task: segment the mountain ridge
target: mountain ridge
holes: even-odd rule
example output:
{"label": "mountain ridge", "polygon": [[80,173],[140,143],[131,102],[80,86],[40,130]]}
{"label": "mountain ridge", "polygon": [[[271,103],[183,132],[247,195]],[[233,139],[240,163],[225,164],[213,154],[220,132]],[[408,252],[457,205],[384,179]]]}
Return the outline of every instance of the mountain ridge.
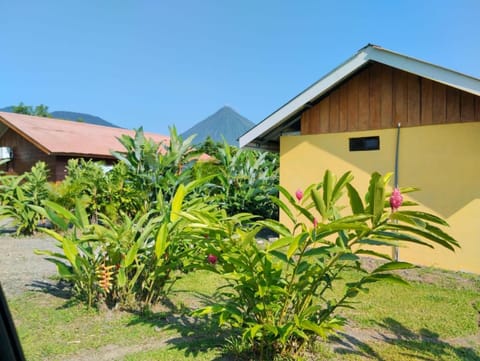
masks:
{"label": "mountain ridge", "polygon": [[231,145],[238,146],[238,138],[256,124],[244,117],[229,106],[224,106],[203,120],[197,123],[186,131],[181,134],[184,139],[193,134],[197,135],[194,140],[194,143],[201,143],[209,137],[216,142],[223,142],[223,138]]}
{"label": "mountain ridge", "polygon": [[[111,127],[118,128],[122,128],[110,122],[103,119],[103,118],[86,113],[75,112],[69,111],[65,111],[59,110],[61,111],[53,111],[48,113],[54,118],[73,121],[78,121],[98,125]],[[9,112],[13,112],[13,106],[9,106],[0,109],[0,111]]]}

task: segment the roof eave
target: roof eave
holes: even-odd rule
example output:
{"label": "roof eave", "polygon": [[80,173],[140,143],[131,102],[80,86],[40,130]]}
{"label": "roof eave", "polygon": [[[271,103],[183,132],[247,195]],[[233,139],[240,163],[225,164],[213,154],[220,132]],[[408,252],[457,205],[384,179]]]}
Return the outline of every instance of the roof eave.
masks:
{"label": "roof eave", "polygon": [[249,131],[239,138],[239,144],[240,148],[247,147],[255,147],[254,140],[265,135],[271,128],[279,124],[297,113],[302,108],[309,105],[307,104],[326,93],[333,86],[347,77],[357,69],[365,64],[370,60],[366,52],[361,51],[332,71],[301,93],[291,100]]}
{"label": "roof eave", "polygon": [[47,155],[51,155],[52,154],[51,150],[47,148],[38,142],[20,129],[6,119],[4,117],[0,116],[0,122],[1,122],[9,128],[20,136],[28,141],[43,152],[47,154]]}
{"label": "roof eave", "polygon": [[480,83],[479,79],[426,62],[387,50],[375,45],[368,45],[361,49],[352,57],[339,66],[266,118],[239,138],[239,144],[240,148],[248,147],[257,149],[262,148],[261,144],[258,140],[263,138],[274,129],[279,127],[286,121],[303,109],[307,107],[313,102],[368,62],[373,61],[380,63],[411,73],[415,74],[446,85],[475,95],[480,96]]}

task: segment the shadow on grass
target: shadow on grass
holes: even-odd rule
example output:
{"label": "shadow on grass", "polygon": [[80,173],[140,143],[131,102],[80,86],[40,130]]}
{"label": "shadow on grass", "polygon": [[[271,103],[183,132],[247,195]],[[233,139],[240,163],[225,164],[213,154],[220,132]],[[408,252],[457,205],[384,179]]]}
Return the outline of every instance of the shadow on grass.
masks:
{"label": "shadow on grass", "polygon": [[[425,328],[422,328],[418,333],[411,330],[392,318],[386,318],[381,322],[376,324],[382,328],[377,334],[368,336],[362,335],[355,336],[344,333],[340,333],[331,340],[337,344],[334,348],[335,352],[339,354],[353,354],[376,359],[377,360],[385,360],[366,342],[379,343],[385,343],[399,348],[399,354],[419,360],[430,361],[437,361],[447,359],[454,357],[459,360],[466,361],[480,361],[480,354],[472,347],[458,345],[439,338],[439,334]],[[472,344],[475,342],[472,337]]]}
{"label": "shadow on grass", "polygon": [[[221,353],[225,345],[225,340],[233,334],[229,331],[218,327],[218,322],[210,318],[198,318],[190,316],[193,310],[185,306],[178,310],[170,299],[166,299],[161,303],[168,308],[167,311],[153,312],[149,311],[135,314],[134,319],[127,325],[132,326],[138,324],[149,324],[153,327],[159,330],[175,330],[180,336],[174,336],[165,340],[165,345],[173,347],[184,352],[187,357],[197,357],[198,355],[211,350],[220,350]],[[222,354],[212,361],[223,361],[234,360],[234,358],[226,354]],[[196,293],[196,297],[204,303],[210,302],[209,296],[200,293]]]}

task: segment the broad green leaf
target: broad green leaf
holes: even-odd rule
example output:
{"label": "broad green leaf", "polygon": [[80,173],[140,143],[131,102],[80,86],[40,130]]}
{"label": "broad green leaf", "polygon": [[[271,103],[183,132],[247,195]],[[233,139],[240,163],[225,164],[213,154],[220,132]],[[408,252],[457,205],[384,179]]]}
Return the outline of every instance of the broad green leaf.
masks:
{"label": "broad green leaf", "polygon": [[314,257],[331,253],[332,247],[333,246],[323,246],[321,247],[311,248],[304,252],[303,256],[306,257]]}
{"label": "broad green leaf", "polygon": [[382,216],[384,212],[385,200],[385,185],[380,177],[379,177],[374,187],[373,204],[373,217],[372,221],[373,225],[377,225],[379,223]]}
{"label": "broad green leaf", "polygon": [[366,212],[373,215],[374,211],[373,206],[375,199],[375,189],[377,188],[377,184],[380,180],[381,176],[378,172],[374,172],[371,176],[369,183],[369,185],[368,190],[365,196],[366,210]]}
{"label": "broad green leaf", "polygon": [[331,171],[327,170],[324,175],[323,182],[323,200],[327,210],[331,208],[333,189],[334,189],[335,177]]}
{"label": "broad green leaf", "polygon": [[77,199],[75,203],[75,215],[77,226],[78,226],[82,229],[84,229],[88,227],[89,223],[87,212],[86,213],[85,207],[82,203],[80,199]]}
{"label": "broad green leaf", "polygon": [[328,336],[328,332],[321,326],[307,319],[306,319],[301,322],[300,326],[305,329],[313,332],[319,336],[323,338],[325,338]]}
{"label": "broad green leaf", "polygon": [[444,226],[448,226],[447,222],[441,218],[429,213],[418,211],[399,210],[399,211],[394,212],[391,216],[392,219],[397,219],[398,216],[401,215],[409,217],[417,218],[430,222],[439,224]]}
{"label": "broad green leaf", "polygon": [[46,200],[42,202],[44,206],[49,208],[56,212],[57,213],[62,217],[64,217],[67,221],[72,222],[75,218],[75,216],[69,211],[60,205],[56,203],[51,201]]}
{"label": "broad green leaf", "polygon": [[127,282],[126,273],[125,275],[125,270],[122,266],[121,268],[119,268],[117,275],[117,282],[119,287],[121,288],[125,286]]}
{"label": "broad green leaf", "polygon": [[267,249],[270,253],[270,251],[276,250],[280,248],[287,247],[285,246],[290,245],[294,238],[295,237],[290,236],[288,237],[282,237],[273,242],[269,245],[268,244]]}
{"label": "broad green leaf", "polygon": [[339,200],[342,195],[342,189],[352,181],[354,177],[353,176],[350,171],[345,173],[341,176],[341,178],[336,183],[332,193],[332,201],[331,199],[332,204]]}
{"label": "broad green leaf", "polygon": [[370,273],[375,274],[381,272],[396,270],[402,269],[406,269],[419,268],[411,263],[405,262],[392,261],[384,264],[378,267]]}
{"label": "broad green leaf", "polygon": [[282,236],[286,237],[291,236],[291,232],[290,231],[286,226],[279,222],[274,220],[261,220],[263,221],[258,221],[258,224],[262,225],[275,232]]}
{"label": "broad green leaf", "polygon": [[164,254],[166,249],[167,249],[168,245],[167,238],[168,240],[168,230],[167,223],[163,223],[159,229],[157,235],[155,243],[155,255],[158,261],[159,262]]}
{"label": "broad green leaf", "polygon": [[304,232],[294,237],[291,242],[286,254],[288,259],[291,259],[292,257],[298,249],[301,244],[303,244],[303,243],[308,236],[308,234]]}
{"label": "broad green leaf", "polygon": [[297,204],[294,204],[294,207],[301,213],[311,222],[313,223],[314,219],[315,218],[311,212],[310,212],[305,208]]}
{"label": "broad green leaf", "polygon": [[[383,239],[389,241],[401,241],[410,242],[426,246],[432,248],[434,247],[429,243],[411,234],[407,233],[403,233],[391,231],[392,232],[380,230],[384,228],[381,228],[381,229],[374,232],[374,238],[377,239]],[[388,226],[384,227],[387,228]]]}
{"label": "broad green leaf", "polygon": [[76,244],[73,241],[66,237],[63,237],[62,243],[62,247],[66,257],[72,265],[76,265],[77,258],[78,252]]}
{"label": "broad green leaf", "polygon": [[382,253],[375,251],[363,249],[359,249],[354,252],[356,254],[372,256],[382,258],[387,260],[392,261],[392,257],[390,255]]}
{"label": "broad green leaf", "polygon": [[363,284],[368,283],[372,283],[380,281],[387,281],[397,283],[404,285],[409,285],[409,283],[399,276],[397,275],[386,273],[376,273],[366,277],[360,282]]}
{"label": "broad green leaf", "polygon": [[48,258],[47,259],[47,260],[55,264],[57,268],[58,273],[60,277],[66,280],[67,280],[71,279],[74,275],[71,268],[61,261],[56,259]]}
{"label": "broad green leaf", "polygon": [[133,244],[127,253],[124,260],[124,267],[129,267],[134,261],[137,255],[139,247],[138,243],[134,243],[136,244]]}
{"label": "broad green leaf", "polygon": [[286,204],[276,197],[270,197],[270,200],[278,206],[289,218],[293,223],[296,223],[296,220],[291,210]]}
{"label": "broad green leaf", "polygon": [[324,200],[320,195],[318,191],[312,188],[311,192],[311,196],[317,210],[325,221],[328,217],[326,206]]}
{"label": "broad green leaf", "polygon": [[459,247],[458,242],[444,232],[435,227],[431,226],[427,228],[421,228],[413,226],[406,225],[400,224],[390,224],[388,228],[395,229],[401,231],[411,232],[412,233],[423,237],[450,250],[455,251],[455,247]]}
{"label": "broad green leaf", "polygon": [[173,198],[172,202],[170,218],[171,222],[175,222],[179,217],[179,213],[181,210],[184,198],[186,193],[185,190],[185,186],[182,184],[180,184],[177,189]]}
{"label": "broad green leaf", "polygon": [[359,259],[359,257],[352,253],[343,253],[339,258],[339,260],[346,261],[358,261]]}
{"label": "broad green leaf", "polygon": [[297,203],[295,199],[293,197],[284,187],[280,186],[278,186],[279,191],[292,205]]}
{"label": "broad green leaf", "polygon": [[351,184],[347,183],[346,185],[350,202],[351,209],[354,214],[365,213],[365,209],[364,208],[363,203],[357,191]]}

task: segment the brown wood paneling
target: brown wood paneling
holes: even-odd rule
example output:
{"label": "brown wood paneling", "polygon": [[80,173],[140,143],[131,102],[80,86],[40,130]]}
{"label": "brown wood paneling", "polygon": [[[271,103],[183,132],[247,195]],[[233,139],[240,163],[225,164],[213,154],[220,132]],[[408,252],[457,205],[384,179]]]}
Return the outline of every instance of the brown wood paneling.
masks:
{"label": "brown wood paneling", "polygon": [[330,105],[330,97],[327,97],[321,101],[318,105],[319,109],[320,125],[320,133],[328,133],[330,129],[329,127]]}
{"label": "brown wood paneling", "polygon": [[446,87],[446,123],[452,123],[460,121],[461,117],[460,112],[460,95],[459,90],[450,87]]}
{"label": "brown wood paneling", "polygon": [[303,112],[301,118],[301,134],[303,135],[312,134],[311,131],[311,127],[310,112],[311,111],[307,110]]}
{"label": "brown wood paneling", "polygon": [[476,97],[475,100],[475,121],[480,121],[480,97]]}
{"label": "brown wood paneling", "polygon": [[432,124],[436,124],[445,123],[446,117],[446,87],[442,84],[433,81],[432,88],[433,99],[432,106]]}
{"label": "brown wood paneling", "polygon": [[344,83],[341,87],[340,85],[339,94],[340,97],[339,102],[339,132],[343,132],[348,130],[348,97],[347,88],[345,84]]}
{"label": "brown wood paneling", "polygon": [[380,89],[381,97],[380,112],[381,122],[380,126],[382,129],[389,128],[396,125],[393,119],[393,68],[382,65],[380,69],[380,75],[379,73],[380,81]]}
{"label": "brown wood paneling", "polygon": [[394,124],[400,123],[405,126],[408,126],[408,113],[407,106],[408,84],[407,74],[405,72],[398,70],[394,70],[393,73],[393,120]]}
{"label": "brown wood paneling", "polygon": [[407,76],[407,85],[408,90],[407,103],[407,120],[408,126],[415,126],[420,125],[420,79],[417,75],[409,74]]}
{"label": "brown wood paneling", "polygon": [[432,124],[432,81],[428,79],[422,78],[421,81],[421,125],[427,125]]}
{"label": "brown wood paneling", "polygon": [[369,70],[369,100],[370,118],[368,124],[368,129],[381,129],[381,81],[382,83],[381,74],[382,68],[380,64],[372,64]]}
{"label": "brown wood paneling", "polygon": [[370,70],[365,68],[358,76],[358,107],[359,105],[358,114],[358,130],[369,130],[370,108],[370,97],[369,93],[370,87]]}
{"label": "brown wood paneling", "polygon": [[302,134],[311,134],[376,129],[385,129],[395,127],[399,121],[403,127],[444,123],[452,123],[464,121],[480,121],[480,97],[449,87],[434,81],[401,71],[379,63],[373,63],[360,70],[350,78],[325,95],[321,101],[303,113],[302,118]]}
{"label": "brown wood paneling", "polygon": [[347,129],[350,131],[359,130],[358,113],[358,108],[359,96],[358,92],[359,86],[359,79],[357,74],[351,78],[351,80],[346,83],[347,87],[346,86],[347,98]]}
{"label": "brown wood paneling", "polygon": [[339,130],[339,115],[340,99],[339,90],[337,89],[333,91],[332,92],[330,96],[330,115],[329,124],[330,132],[338,132]]}
{"label": "brown wood paneling", "polygon": [[462,123],[463,122],[467,122],[474,121],[475,119],[475,96],[472,94],[467,93],[462,91],[461,93],[460,106],[461,114],[460,114]]}

